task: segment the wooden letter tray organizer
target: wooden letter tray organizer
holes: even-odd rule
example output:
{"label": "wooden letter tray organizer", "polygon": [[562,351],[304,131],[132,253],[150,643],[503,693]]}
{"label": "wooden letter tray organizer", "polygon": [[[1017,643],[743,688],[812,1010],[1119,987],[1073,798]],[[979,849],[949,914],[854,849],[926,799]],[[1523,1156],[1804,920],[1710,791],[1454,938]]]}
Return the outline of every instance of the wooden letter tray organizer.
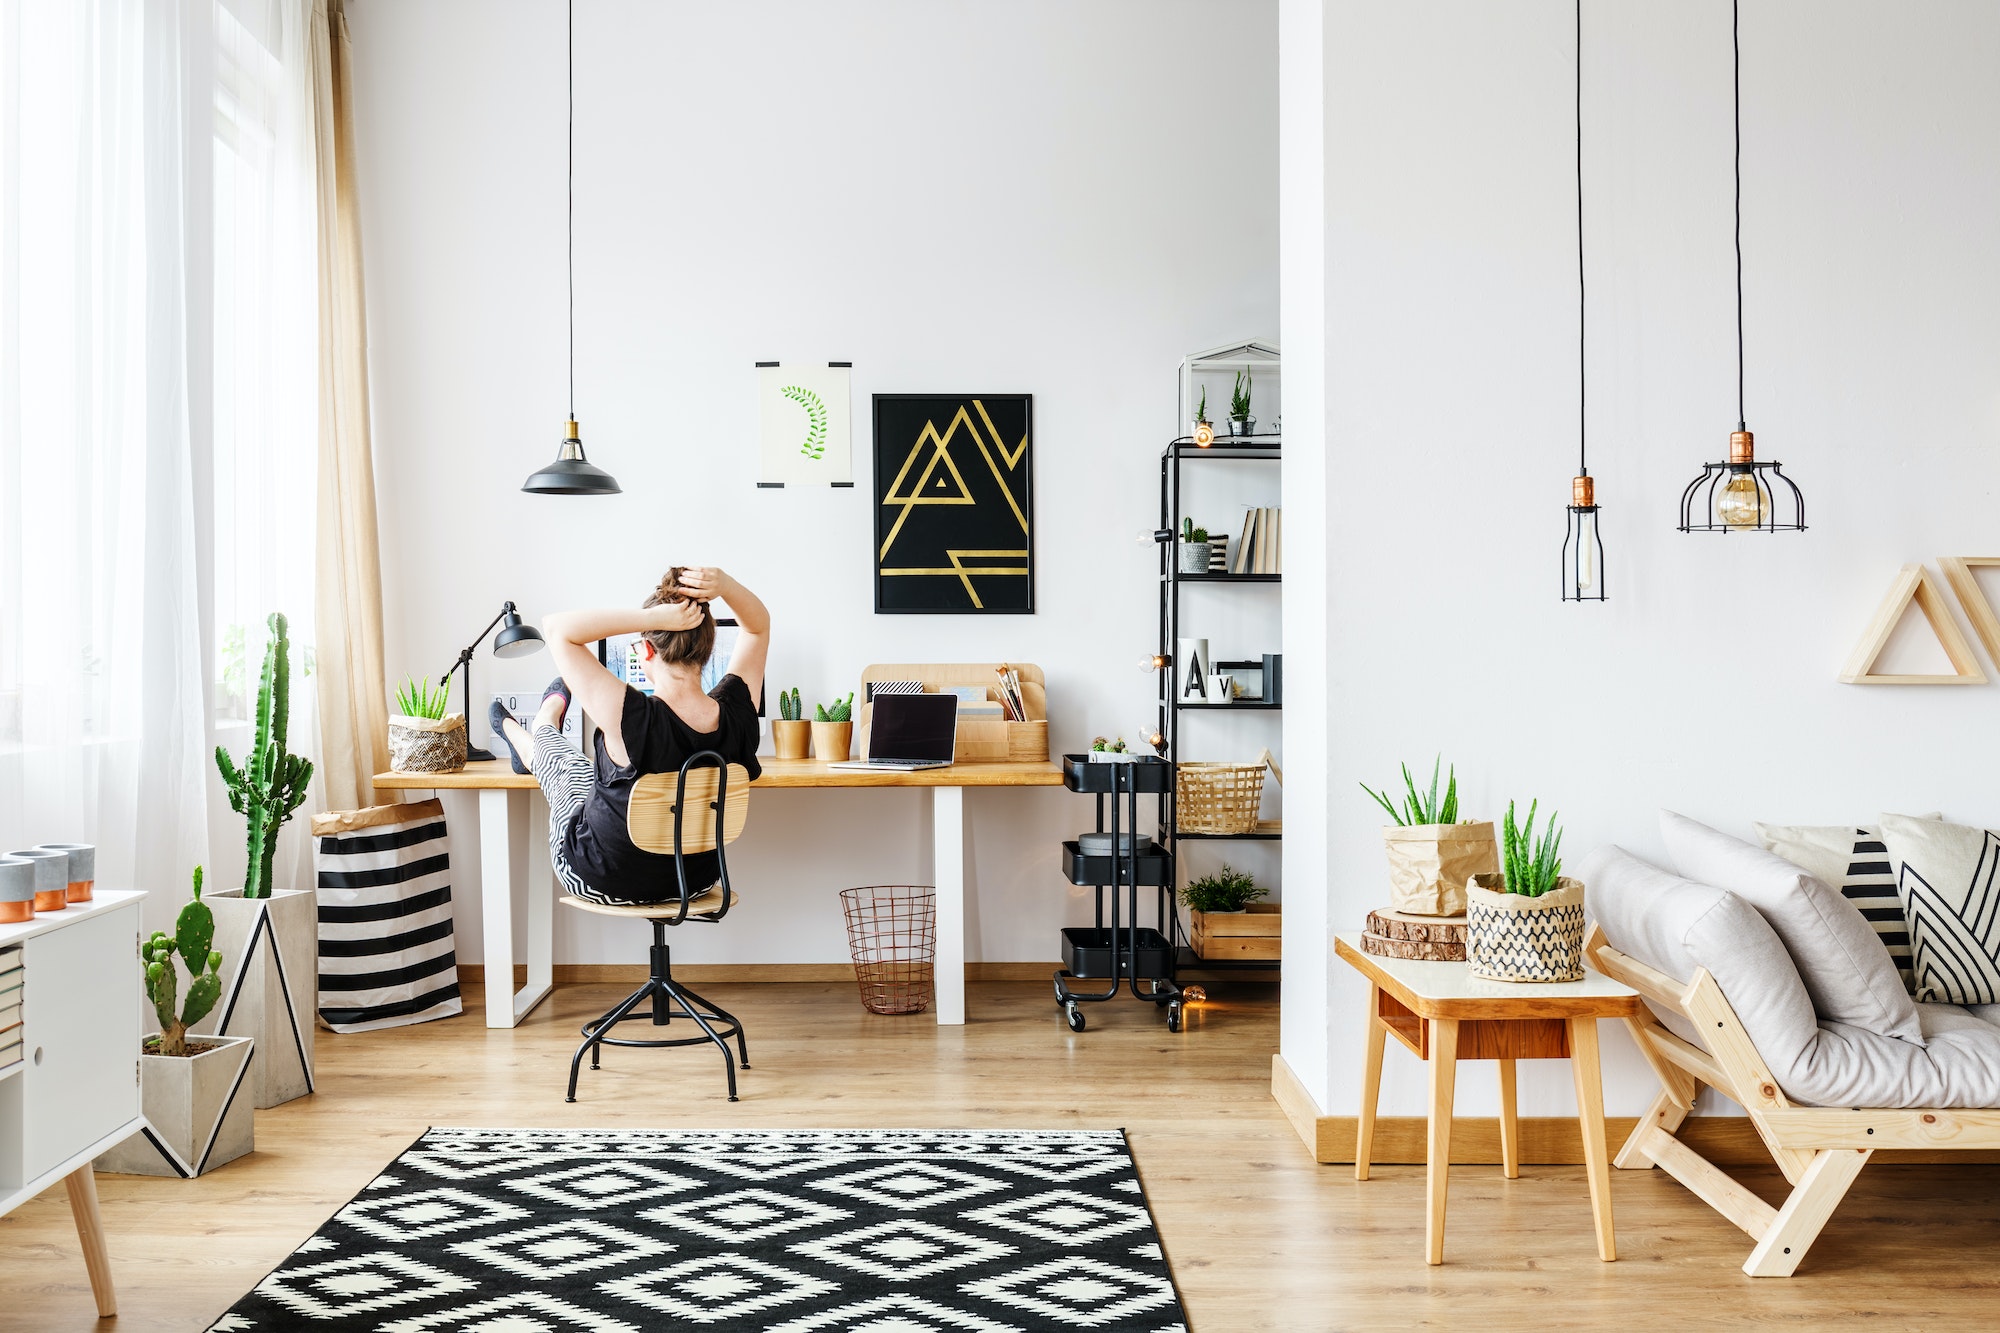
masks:
{"label": "wooden letter tray organizer", "polygon": [[[1049,757],[1045,680],[1042,670],[1033,664],[1009,662],[1018,676],[1028,721],[959,718],[954,762],[1046,762]],[[989,701],[998,701],[996,663],[966,663],[962,664],[872,664],[863,671],[857,699],[857,735],[854,753],[865,756],[873,705],[864,701],[871,683],[885,681],[919,681],[927,692],[946,692],[952,687],[979,686]]]}

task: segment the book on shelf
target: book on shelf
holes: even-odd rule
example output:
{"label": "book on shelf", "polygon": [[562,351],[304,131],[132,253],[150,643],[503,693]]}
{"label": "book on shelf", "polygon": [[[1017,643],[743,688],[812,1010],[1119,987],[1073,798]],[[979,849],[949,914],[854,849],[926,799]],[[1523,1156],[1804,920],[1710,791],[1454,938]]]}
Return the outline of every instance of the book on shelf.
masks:
{"label": "book on shelf", "polygon": [[19,1027],[22,1021],[22,1008],[17,996],[14,1002],[0,1008],[0,1041],[4,1041],[11,1030]]}

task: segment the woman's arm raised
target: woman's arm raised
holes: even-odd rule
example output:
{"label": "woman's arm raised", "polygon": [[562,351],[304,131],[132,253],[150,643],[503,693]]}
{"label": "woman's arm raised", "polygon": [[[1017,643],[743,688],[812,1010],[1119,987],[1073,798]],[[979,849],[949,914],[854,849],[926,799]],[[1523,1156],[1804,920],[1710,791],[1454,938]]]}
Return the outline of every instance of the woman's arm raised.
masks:
{"label": "woman's arm raised", "polygon": [[545,617],[542,628],[558,669],[571,692],[573,706],[581,706],[602,728],[609,757],[622,767],[630,763],[621,732],[626,685],[601,664],[589,644],[615,635],[692,629],[701,622],[701,607],[695,602],[674,602],[643,609],[622,608],[560,612]]}
{"label": "woman's arm raised", "polygon": [[744,682],[753,701],[761,698],[768,653],[771,619],[768,609],[757,595],[723,570],[712,567],[689,567],[683,570],[679,587],[691,597],[702,602],[718,599],[725,603],[738,622],[739,632],[731,656],[729,671]]}

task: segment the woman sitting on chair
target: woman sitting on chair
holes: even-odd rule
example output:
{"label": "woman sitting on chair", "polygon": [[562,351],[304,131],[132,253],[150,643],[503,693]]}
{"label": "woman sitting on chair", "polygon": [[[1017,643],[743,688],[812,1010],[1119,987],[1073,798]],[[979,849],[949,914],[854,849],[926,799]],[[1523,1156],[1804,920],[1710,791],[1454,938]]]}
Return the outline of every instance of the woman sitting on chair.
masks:
{"label": "woman sitting on chair", "polygon": [[[762,692],[770,629],[770,613],[758,597],[719,568],[672,567],[639,611],[611,609],[554,613],[541,626],[562,674],[547,690],[530,732],[494,703],[491,716],[494,732],[508,744],[515,772],[534,774],[550,805],[550,853],[556,874],[572,894],[599,903],[642,903],[679,896],[674,856],[639,850],[627,834],[628,807],[635,782],[644,775],[676,772],[689,757],[707,749],[759,776],[757,700]],[[637,632],[640,666],[655,692],[651,697],[615,677],[596,659],[595,640]],[[702,690],[702,670],[714,650],[716,628],[709,602],[724,601],[741,625],[727,673],[711,691]],[[575,751],[560,734],[566,709],[574,702],[599,723],[592,762]],[[687,855],[688,892],[697,894],[715,883],[720,867],[713,851]]]}

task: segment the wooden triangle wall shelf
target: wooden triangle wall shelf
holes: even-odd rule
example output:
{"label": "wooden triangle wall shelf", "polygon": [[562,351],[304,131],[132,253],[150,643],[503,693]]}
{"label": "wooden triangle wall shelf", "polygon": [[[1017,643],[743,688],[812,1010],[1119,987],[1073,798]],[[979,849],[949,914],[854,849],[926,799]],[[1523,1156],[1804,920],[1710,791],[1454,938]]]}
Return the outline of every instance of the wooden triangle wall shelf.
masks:
{"label": "wooden triangle wall shelf", "polygon": [[1972,573],[1973,569],[1984,567],[2000,567],[2000,557],[1940,557],[1939,563],[1944,575],[1991,660],[2000,669],[2000,619]]}
{"label": "wooden triangle wall shelf", "polygon": [[[1988,681],[1970,645],[1954,619],[1942,589],[1921,562],[1904,565],[1894,585],[1882,603],[1839,677],[1843,683],[1866,685],[1983,685]],[[1911,603],[1915,602],[1952,665],[1955,674],[1875,674],[1874,666]],[[1996,626],[1996,638],[2000,638],[2000,626]]]}

